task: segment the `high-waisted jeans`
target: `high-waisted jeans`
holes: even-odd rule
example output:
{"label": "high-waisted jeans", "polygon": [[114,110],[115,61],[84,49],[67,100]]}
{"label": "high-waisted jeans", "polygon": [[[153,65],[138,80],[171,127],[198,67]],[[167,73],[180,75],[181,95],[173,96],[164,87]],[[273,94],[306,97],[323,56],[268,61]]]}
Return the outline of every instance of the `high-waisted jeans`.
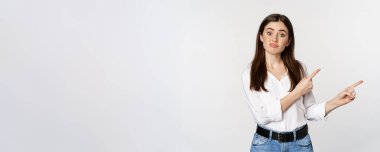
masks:
{"label": "high-waisted jeans", "polygon": [[309,134],[303,138],[298,140],[296,140],[289,142],[280,142],[277,140],[271,139],[271,137],[269,138],[264,137],[255,133],[253,139],[250,152],[313,152],[313,148],[311,140]]}

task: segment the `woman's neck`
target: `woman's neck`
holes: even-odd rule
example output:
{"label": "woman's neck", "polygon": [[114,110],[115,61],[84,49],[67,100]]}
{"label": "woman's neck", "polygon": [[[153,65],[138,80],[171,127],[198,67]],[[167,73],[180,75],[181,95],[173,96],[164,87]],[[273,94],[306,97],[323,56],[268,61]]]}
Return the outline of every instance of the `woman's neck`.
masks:
{"label": "woman's neck", "polygon": [[276,55],[268,54],[267,52],[266,57],[266,62],[267,68],[271,68],[272,69],[280,66],[284,63],[283,62],[280,55]]}

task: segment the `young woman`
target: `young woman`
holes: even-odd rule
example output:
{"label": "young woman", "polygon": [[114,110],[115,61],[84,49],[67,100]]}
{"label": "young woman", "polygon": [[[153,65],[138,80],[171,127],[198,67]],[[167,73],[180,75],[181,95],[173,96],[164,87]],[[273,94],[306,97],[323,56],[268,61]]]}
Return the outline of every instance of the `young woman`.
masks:
{"label": "young woman", "polygon": [[363,81],[359,81],[347,87],[335,97],[326,102],[316,103],[315,99],[311,91],[313,87],[312,78],[316,76],[320,69],[317,69],[308,76],[305,65],[295,59],[294,52],[295,38],[292,25],[290,21],[286,16],[279,14],[271,14],[264,19],[259,28],[257,35],[255,56],[252,62],[244,71],[242,77],[245,91],[248,98],[249,107],[257,123],[257,129],[252,142],[251,148],[251,152],[261,151],[265,152],[270,151],[309,152],[314,150],[308,133],[307,120],[313,121],[325,119],[330,112],[336,108],[351,102],[355,99],[356,94],[354,90],[356,86],[360,85]]}

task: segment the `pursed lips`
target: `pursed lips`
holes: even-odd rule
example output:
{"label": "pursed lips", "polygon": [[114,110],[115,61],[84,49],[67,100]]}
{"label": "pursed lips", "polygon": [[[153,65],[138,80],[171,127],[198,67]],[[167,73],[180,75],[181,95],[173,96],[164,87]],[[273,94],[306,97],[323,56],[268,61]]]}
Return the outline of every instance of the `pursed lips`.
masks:
{"label": "pursed lips", "polygon": [[274,43],[270,43],[269,45],[274,48],[278,48],[278,44]]}

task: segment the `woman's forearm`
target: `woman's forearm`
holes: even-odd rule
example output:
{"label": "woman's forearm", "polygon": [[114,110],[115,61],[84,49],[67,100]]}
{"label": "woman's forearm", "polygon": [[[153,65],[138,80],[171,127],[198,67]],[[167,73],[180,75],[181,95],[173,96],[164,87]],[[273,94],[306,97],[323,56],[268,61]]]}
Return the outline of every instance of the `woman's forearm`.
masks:
{"label": "woman's forearm", "polygon": [[338,103],[337,105],[336,103],[336,99],[334,98],[332,99],[327,102],[326,101],[325,110],[325,116],[327,116],[330,112],[339,107]]}
{"label": "woman's forearm", "polygon": [[335,97],[326,103],[325,110],[325,116],[327,116],[330,112],[339,107],[349,103],[353,101],[354,100],[356,96],[355,87],[356,87],[364,82],[365,81],[361,80],[351,85],[346,88]]}
{"label": "woman's forearm", "polygon": [[285,112],[296,100],[302,96],[302,93],[295,91],[291,91],[288,95],[284,97],[280,100],[281,104],[281,108],[282,112]]}

